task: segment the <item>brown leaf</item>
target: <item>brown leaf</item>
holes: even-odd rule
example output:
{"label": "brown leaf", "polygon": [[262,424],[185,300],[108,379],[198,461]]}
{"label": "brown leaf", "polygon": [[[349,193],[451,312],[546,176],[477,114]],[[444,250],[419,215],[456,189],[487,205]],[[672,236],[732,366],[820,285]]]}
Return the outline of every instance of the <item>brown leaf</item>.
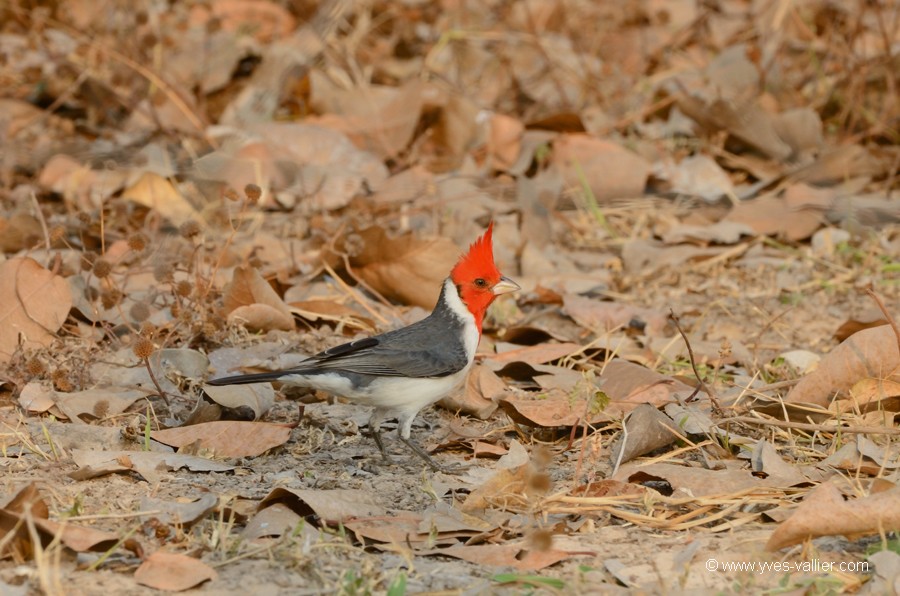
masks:
{"label": "brown leaf", "polygon": [[254,267],[242,266],[235,269],[232,281],[225,287],[223,299],[225,312],[230,320],[242,321],[250,330],[294,330],[294,321],[290,309]]}
{"label": "brown leaf", "polygon": [[500,544],[460,545],[437,549],[431,551],[417,553],[431,555],[448,556],[464,560],[479,565],[511,567],[519,571],[537,571],[574,556],[593,554],[585,552],[576,553],[552,549],[546,550],[533,549],[526,543],[518,544]]}
{"label": "brown leaf", "polygon": [[21,341],[25,348],[44,347],[50,345],[56,333],[64,323],[72,306],[72,295],[68,284],[64,279],[45,269],[33,259],[26,257],[15,257],[0,264],[0,364],[7,362]]}
{"label": "brown leaf", "polygon": [[[593,411],[588,407],[586,398],[574,399],[566,392],[560,391],[547,391],[538,398],[531,398],[516,396],[511,396],[501,399],[499,403],[508,416],[519,424],[551,428],[565,426],[571,426],[582,423],[595,424],[610,421],[614,418],[604,411]],[[587,421],[583,420],[587,414]]]}
{"label": "brown leaf", "polygon": [[152,431],[151,438],[164,444],[179,448],[199,442],[199,448],[212,450],[219,458],[255,457],[283,444],[290,438],[291,427],[280,424],[240,421],[214,421],[190,426]]}
{"label": "brown leaf", "polygon": [[163,523],[173,525],[180,525],[188,527],[214,510],[219,500],[217,496],[211,493],[204,493],[197,499],[187,502],[166,500],[146,495],[141,496],[140,511],[159,511],[155,514],[142,516],[145,520],[152,517]]}
{"label": "brown leaf", "polygon": [[[0,558],[13,554],[21,558],[30,558],[35,549],[28,527],[29,518],[37,530],[42,546],[47,547],[57,536],[63,545],[77,552],[109,550],[118,541],[115,535],[95,529],[82,527],[68,523],[62,524],[48,519],[49,509],[34,483],[30,483],[21,489],[0,508]],[[14,536],[9,534],[15,530]]]}
{"label": "brown leaf", "polygon": [[358,275],[368,284],[385,297],[430,309],[435,305],[439,296],[441,284],[460,255],[460,249],[447,238],[420,239],[410,233],[391,239],[382,227],[371,227],[359,233],[363,247],[360,253],[351,258],[351,264]]}
{"label": "brown leaf", "polygon": [[374,320],[361,316],[356,310],[332,300],[306,300],[287,303],[293,313],[311,322],[316,322],[320,320],[340,323],[346,326],[370,332],[375,330]]}
{"label": "brown leaf", "polygon": [[377,500],[371,491],[348,489],[319,490],[315,489],[296,489],[280,487],[271,491],[259,504],[258,509],[261,510],[275,503],[283,503],[303,517],[313,514],[328,522],[339,522],[357,518],[387,515],[387,511],[377,503]]}
{"label": "brown leaf", "polygon": [[525,128],[524,124],[518,119],[503,114],[492,114],[489,123],[489,130],[487,142],[487,149],[493,168],[499,170],[507,170],[517,161],[521,148],[521,143]]}
{"label": "brown leaf", "polygon": [[72,456],[79,469],[67,475],[76,480],[84,480],[112,473],[135,471],[152,483],[159,480],[160,472],[164,470],[175,471],[184,467],[194,472],[211,471],[231,471],[235,467],[207,459],[186,454],[137,451],[99,451],[72,449]]}
{"label": "brown leaf", "polygon": [[275,404],[275,391],[269,382],[249,385],[230,385],[220,386],[204,385],[203,389],[212,401],[226,408],[234,410],[243,407],[249,407],[254,413],[254,419],[258,420]]}
{"label": "brown leaf", "polygon": [[836,394],[848,391],[859,382],[866,379],[900,382],[900,355],[898,351],[897,338],[890,326],[880,326],[863,330],[851,336],[823,358],[817,370],[801,379],[788,395],[785,401],[828,405]]}
{"label": "brown leaf", "polygon": [[808,195],[803,189],[791,187],[795,190],[788,189],[784,197],[769,196],[738,203],[727,216],[725,221],[740,223],[750,227],[757,234],[775,236],[794,241],[802,240],[810,237],[824,222],[823,210],[815,205],[803,203],[807,199],[812,200],[815,196],[811,190]]}
{"label": "brown leaf", "polygon": [[209,580],[217,579],[217,574],[213,568],[194,558],[181,554],[157,551],[145,559],[136,571],[134,577],[137,583],[159,590],[172,591],[181,591],[189,589]]}
{"label": "brown leaf", "polygon": [[156,173],[146,172],[133,184],[123,191],[123,197],[138,203],[154,210],[171,221],[174,225],[180,225],[189,220],[199,219],[199,213],[170,181]]}
{"label": "brown leaf", "polygon": [[623,434],[613,447],[611,451],[610,459],[613,466],[627,462],[646,453],[675,442],[682,433],[671,419],[649,404],[641,404],[624,419],[624,429],[628,432]]}
{"label": "brown leaf", "polygon": [[650,166],[644,158],[614,143],[578,134],[561,136],[554,144],[553,162],[562,174],[567,186],[580,188],[585,181],[597,201],[602,202],[617,198],[629,198],[643,195],[650,170]]}
{"label": "brown leaf", "polygon": [[495,373],[485,366],[479,364],[474,366],[467,378],[464,390],[450,395],[440,400],[437,404],[452,412],[460,412],[474,416],[482,420],[488,419],[498,407],[497,398],[506,391],[507,386]]}
{"label": "brown leaf", "polygon": [[891,532],[900,530],[900,487],[894,486],[888,490],[855,499],[845,500],[838,487],[832,483],[823,483],[808,494],[792,516],[780,525],[772,534],[765,547],[766,551],[775,551],[816,537],[836,535],[853,536]]}
{"label": "brown leaf", "polygon": [[566,357],[582,349],[580,344],[569,342],[565,343],[544,343],[505,351],[487,356],[486,360],[492,363],[501,364],[516,362],[522,362],[533,365],[544,364]]}
{"label": "brown leaf", "polygon": [[667,319],[665,315],[655,310],[624,304],[602,301],[597,299],[574,295],[565,295],[564,300],[564,311],[580,325],[598,334],[605,333],[613,329],[627,327],[634,322],[641,322],[645,324],[644,331],[648,336],[660,336],[664,331],[667,324]]}
{"label": "brown leaf", "polygon": [[311,72],[312,92],[311,101],[318,111],[327,116],[309,119],[314,123],[334,128],[348,135],[357,146],[385,159],[395,157],[409,144],[420,116],[428,86],[417,80],[412,80],[400,87],[393,87],[370,85],[357,87],[349,90],[339,89],[324,76],[315,70]]}

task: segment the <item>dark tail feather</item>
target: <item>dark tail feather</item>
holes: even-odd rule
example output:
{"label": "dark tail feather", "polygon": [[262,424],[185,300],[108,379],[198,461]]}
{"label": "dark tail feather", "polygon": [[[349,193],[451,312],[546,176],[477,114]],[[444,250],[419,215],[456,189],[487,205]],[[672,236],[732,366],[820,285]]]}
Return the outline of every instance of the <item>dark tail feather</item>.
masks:
{"label": "dark tail feather", "polygon": [[206,384],[216,386],[258,383],[276,381],[285,376],[285,371],[275,371],[255,374],[239,375],[220,378],[206,381]]}

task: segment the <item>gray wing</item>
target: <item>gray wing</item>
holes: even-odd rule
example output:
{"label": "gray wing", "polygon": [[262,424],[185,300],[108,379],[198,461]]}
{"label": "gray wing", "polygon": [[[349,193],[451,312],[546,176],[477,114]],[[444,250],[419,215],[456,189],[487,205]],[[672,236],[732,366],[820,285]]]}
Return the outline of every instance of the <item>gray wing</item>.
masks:
{"label": "gray wing", "polygon": [[340,370],[362,374],[384,376],[401,376],[418,378],[447,376],[462,370],[469,363],[464,347],[459,341],[447,341],[447,331],[436,329],[426,319],[416,324],[380,335],[343,344],[317,354],[293,370],[301,373],[303,369]]}

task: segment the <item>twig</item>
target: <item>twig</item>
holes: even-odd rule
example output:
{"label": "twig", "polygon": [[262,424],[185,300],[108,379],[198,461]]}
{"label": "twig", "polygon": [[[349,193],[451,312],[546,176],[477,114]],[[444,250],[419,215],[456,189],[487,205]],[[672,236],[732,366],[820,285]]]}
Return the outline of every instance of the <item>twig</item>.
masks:
{"label": "twig", "polygon": [[30,192],[31,201],[33,202],[37,217],[41,226],[44,237],[46,248],[48,252],[51,250],[51,241],[48,228],[47,223],[36,196],[34,192]]}
{"label": "twig", "polygon": [[715,409],[721,412],[721,408],[713,391],[706,384],[696,368],[695,357],[690,343],[686,334],[680,325],[679,318],[670,307],[669,317],[673,322],[675,326],[685,343],[689,356],[689,360],[693,371],[698,381],[699,385],[694,391],[685,401],[688,402],[695,398],[700,389],[704,390],[709,397]]}
{"label": "twig", "polygon": [[370,306],[367,303],[357,292],[341,279],[330,265],[323,261],[323,267],[346,293],[372,316],[385,325],[387,325],[388,321]]}
{"label": "twig", "polygon": [[148,358],[142,358],[143,361],[146,367],[151,380],[157,390],[159,396],[163,399],[167,406],[170,406],[170,402],[166,393],[161,387],[153,371]]}
{"label": "twig", "polygon": [[868,287],[864,289],[868,295],[874,300],[893,330],[898,346],[898,351],[900,351],[900,329],[899,329],[896,321],[886,308],[885,305],[879,295],[875,293],[871,287]]}
{"label": "twig", "polygon": [[854,434],[877,434],[900,435],[900,428],[895,428],[868,426],[835,426],[769,419],[765,419],[748,416],[738,416],[721,420],[715,423],[716,428],[729,423],[740,423],[751,424],[761,426],[771,426],[783,428],[789,428],[814,432],[836,432]]}

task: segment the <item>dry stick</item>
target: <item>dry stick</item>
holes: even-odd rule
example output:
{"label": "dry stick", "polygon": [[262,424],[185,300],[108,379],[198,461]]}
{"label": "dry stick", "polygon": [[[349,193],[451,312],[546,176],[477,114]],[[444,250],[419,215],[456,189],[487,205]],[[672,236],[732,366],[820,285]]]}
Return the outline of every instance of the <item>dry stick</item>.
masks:
{"label": "dry stick", "polygon": [[714,392],[706,385],[696,367],[694,354],[690,343],[685,332],[680,325],[679,318],[670,307],[669,317],[672,321],[685,343],[689,356],[690,363],[693,371],[698,381],[699,385],[694,391],[685,401],[690,401],[696,396],[701,388],[706,392],[714,406],[717,410],[722,411]]}
{"label": "dry stick", "polygon": [[900,435],[900,428],[895,428],[868,426],[834,426],[788,421],[769,419],[764,419],[747,416],[738,416],[721,420],[715,423],[716,428],[729,423],[742,423],[763,426],[771,426],[783,428],[789,428],[814,432],[835,432],[855,434],[877,434]]}
{"label": "dry stick", "polygon": [[358,293],[339,277],[332,267],[327,263],[323,261],[323,267],[334,279],[341,288],[356,302],[363,308],[373,317],[380,321],[383,324],[388,324],[388,321],[376,311],[369,306],[366,302]]}
{"label": "dry stick", "polygon": [[880,296],[874,292],[870,286],[865,289],[866,293],[874,300],[893,330],[898,346],[898,351],[900,351],[900,329],[899,329],[896,321],[886,308]]}
{"label": "dry stick", "polygon": [[159,396],[163,399],[168,406],[170,406],[170,402],[166,393],[161,387],[155,375],[149,362],[149,358],[142,358],[143,361],[146,367],[151,380],[156,388]]}

